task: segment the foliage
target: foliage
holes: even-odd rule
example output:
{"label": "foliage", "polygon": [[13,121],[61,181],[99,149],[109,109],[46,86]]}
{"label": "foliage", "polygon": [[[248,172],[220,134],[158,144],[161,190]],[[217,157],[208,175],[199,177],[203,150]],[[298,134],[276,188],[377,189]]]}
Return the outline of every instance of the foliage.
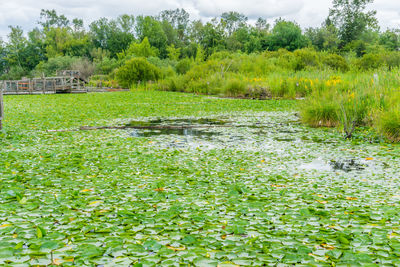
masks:
{"label": "foliage", "polygon": [[295,61],[295,65],[294,67],[296,71],[301,70],[307,67],[317,67],[320,63],[320,58],[318,53],[311,49],[299,49],[294,52]]}
{"label": "foliage", "polygon": [[[384,56],[390,52],[397,52],[399,45],[399,31],[393,28],[382,32],[375,28],[376,21],[374,11],[365,11],[367,6],[373,0],[353,1],[335,0],[329,16],[320,27],[310,28],[303,31],[296,22],[279,19],[273,25],[269,25],[265,18],[258,18],[255,24],[250,23],[245,15],[235,11],[225,12],[207,22],[192,20],[184,9],[164,10],[157,16],[136,16],[124,14],[112,19],[101,18],[91,23],[87,28],[80,18],[71,19],[53,10],[41,10],[38,26],[26,33],[19,27],[11,26],[7,41],[0,44],[0,76],[6,79],[38,75],[39,64],[43,64],[52,58],[57,58],[66,56],[90,59],[96,67],[96,73],[110,74],[126,60],[134,57],[158,57],[163,60],[169,57],[171,64],[163,69],[164,75],[175,74],[171,72],[179,59],[192,58],[199,64],[217,52],[259,54],[267,51],[278,51],[282,49],[292,52],[307,47],[311,50],[322,51],[338,55],[328,57],[317,55],[317,62],[310,58],[311,54],[301,50],[296,55],[279,52],[279,56],[272,56],[267,59],[282,68],[299,71],[311,68],[329,67],[347,71],[346,64],[338,56],[350,59],[354,53],[360,58],[366,54],[380,54],[385,66],[392,68],[398,66],[400,62],[396,53]],[[358,63],[351,60],[348,69],[355,69]],[[269,61],[266,67],[262,66],[256,67],[263,69],[270,68]],[[375,67],[361,67],[365,69],[370,69]]]}
{"label": "foliage", "polygon": [[42,62],[35,67],[35,71],[40,77],[43,73],[46,76],[55,76],[58,69],[59,70],[66,70],[71,69],[72,66],[78,59],[74,57],[66,56],[59,56],[51,58],[46,62]]}
{"label": "foliage", "polygon": [[95,67],[91,61],[89,59],[85,58],[80,58],[72,63],[71,65],[71,69],[76,70],[80,72],[80,77],[86,80],[95,72]]}
{"label": "foliage", "polygon": [[329,54],[322,58],[323,64],[324,64],[333,69],[345,72],[349,70],[349,67],[346,61],[346,59],[339,55],[333,54]]}
{"label": "foliage", "polygon": [[232,79],[228,80],[225,86],[225,90],[228,96],[241,96],[245,95],[246,91],[246,83],[238,79]]}
{"label": "foliage", "polygon": [[179,60],[180,54],[181,49],[179,48],[175,48],[175,45],[173,44],[167,47],[168,58],[171,60],[174,60],[175,61]]}
{"label": "foliage", "polygon": [[159,52],[157,48],[151,46],[147,37],[145,37],[140,44],[134,42],[130,45],[126,52],[126,56],[132,56],[148,58],[149,57],[154,57],[158,56]]}
{"label": "foliage", "polygon": [[338,115],[340,108],[336,101],[335,96],[328,94],[314,92],[316,93],[306,100],[301,109],[301,117],[303,122],[313,127],[334,127],[339,124],[339,120]]}
{"label": "foliage", "polygon": [[384,111],[379,114],[379,118],[376,123],[376,126],[379,132],[391,141],[396,142],[400,142],[400,112],[398,107],[394,107],[387,111]]}
{"label": "foliage", "polygon": [[377,20],[375,17],[377,11],[369,11],[365,12],[367,4],[372,3],[374,0],[333,0],[333,6],[330,10],[329,18],[339,30],[339,34],[342,44],[340,45],[344,46],[353,41],[358,40],[361,34],[369,28],[377,28]]}
{"label": "foliage", "polygon": [[180,74],[184,74],[190,70],[192,62],[192,60],[188,58],[184,58],[177,63],[175,67],[177,73]]}
{"label": "foliage", "polygon": [[278,50],[279,48],[283,48],[287,50],[292,51],[305,47],[307,44],[307,40],[302,34],[300,26],[294,22],[282,20],[278,20],[272,30],[272,34],[268,37],[267,46],[270,50]]}
{"label": "foliage", "polygon": [[377,69],[383,66],[384,64],[384,62],[382,58],[379,54],[365,54],[358,62],[358,67],[363,70]]}
{"label": "foliage", "polygon": [[[344,141],[336,131],[309,128],[297,123],[294,114],[299,101],[261,101],[233,99],[221,99],[167,92],[124,92],[69,95],[5,96],[6,115],[5,130],[1,133],[0,168],[0,216],[0,265],[53,265],[72,266],[112,265],[127,266],[136,264],[164,266],[179,263],[196,266],[269,265],[318,265],[353,266],[378,262],[399,265],[397,229],[399,213],[397,185],[399,147],[391,144],[373,144]],[[173,119],[223,118],[240,127],[213,127],[220,134],[209,138],[167,136],[133,137],[132,130],[109,130],[62,132],[47,132],[48,129],[76,129],[83,125],[111,125],[128,123],[133,119],[150,121],[159,117]],[[364,170],[346,172],[329,166],[329,162],[352,159]]]}
{"label": "foliage", "polygon": [[120,85],[126,88],[128,88],[138,82],[157,81],[160,77],[161,73],[160,69],[155,66],[151,64],[144,58],[134,58],[129,60],[122,66],[117,69],[116,73],[116,77]]}
{"label": "foliage", "polygon": [[160,22],[154,18],[150,16],[138,16],[136,19],[137,22],[135,28],[138,37],[142,42],[146,38],[148,38],[150,45],[157,48],[160,52],[161,56],[165,57],[166,55],[167,42],[167,38],[165,33]]}

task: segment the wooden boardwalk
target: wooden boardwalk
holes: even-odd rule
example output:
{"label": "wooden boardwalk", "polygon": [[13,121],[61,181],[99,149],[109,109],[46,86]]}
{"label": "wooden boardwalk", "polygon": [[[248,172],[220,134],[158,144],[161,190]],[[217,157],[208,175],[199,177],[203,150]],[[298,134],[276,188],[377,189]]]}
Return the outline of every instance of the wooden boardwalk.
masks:
{"label": "wooden boardwalk", "polygon": [[0,81],[0,84],[4,95],[12,94],[44,94],[67,93],[87,93],[87,90],[85,86],[86,81],[81,78],[78,71],[68,70],[58,72],[56,77],[48,77],[28,79],[14,80],[10,80]]}

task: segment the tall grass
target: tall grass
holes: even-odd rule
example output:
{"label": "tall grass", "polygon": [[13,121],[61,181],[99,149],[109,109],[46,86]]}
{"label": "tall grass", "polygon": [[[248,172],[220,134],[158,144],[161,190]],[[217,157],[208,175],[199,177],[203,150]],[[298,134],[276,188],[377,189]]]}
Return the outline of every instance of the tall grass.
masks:
{"label": "tall grass", "polygon": [[183,74],[175,74],[165,77],[158,82],[151,85],[151,89],[236,97],[290,99],[305,99],[300,111],[303,122],[313,127],[339,127],[344,133],[345,137],[350,138],[355,130],[360,126],[375,127],[379,133],[393,141],[400,141],[399,124],[399,108],[392,108],[399,105],[400,98],[396,96],[400,86],[400,52],[394,54],[390,57],[380,54],[367,55],[362,58],[349,57],[345,58],[339,55],[317,52],[310,49],[304,49],[293,52],[282,50],[257,54],[229,54],[222,52],[212,55],[207,61],[199,62],[193,62],[189,70]]}

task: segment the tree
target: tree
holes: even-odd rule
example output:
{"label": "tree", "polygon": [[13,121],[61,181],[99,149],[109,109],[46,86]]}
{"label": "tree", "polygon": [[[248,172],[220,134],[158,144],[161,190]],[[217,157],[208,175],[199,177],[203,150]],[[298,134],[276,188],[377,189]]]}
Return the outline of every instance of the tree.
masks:
{"label": "tree", "polygon": [[186,40],[189,23],[189,13],[185,12],[187,11],[183,9],[176,9],[174,10],[165,10],[160,13],[159,17],[161,21],[169,22],[168,23],[177,33],[178,40],[181,42],[185,42]]}
{"label": "tree", "polygon": [[7,54],[5,46],[5,44],[1,38],[0,39],[0,76],[2,76],[5,72],[8,66],[8,63],[6,59]]}
{"label": "tree", "polygon": [[245,50],[245,44],[249,41],[250,37],[249,29],[246,27],[242,27],[235,30],[232,35],[226,38],[226,43],[227,49],[232,50],[230,51],[235,51],[239,50],[244,52]]}
{"label": "tree", "polygon": [[69,20],[63,15],[58,15],[56,11],[54,9],[52,10],[48,10],[42,9],[40,15],[40,19],[37,23],[42,26],[44,29],[48,29],[52,27],[65,27],[69,26]]}
{"label": "tree", "polygon": [[36,28],[29,32],[28,31],[28,36],[26,50],[26,55],[27,53],[26,59],[27,67],[29,70],[33,70],[36,66],[38,64],[42,61],[48,60],[47,59],[46,55],[45,38],[43,32],[42,32],[37,28]]}
{"label": "tree", "polygon": [[181,49],[179,48],[175,48],[175,47],[173,44],[167,47],[168,57],[169,59],[177,61],[178,59],[179,61],[180,54]]}
{"label": "tree", "polygon": [[267,40],[267,45],[268,49],[273,50],[278,50],[279,48],[283,48],[292,51],[305,47],[307,44],[307,39],[303,36],[302,31],[299,25],[294,22],[282,20],[283,19],[278,19],[273,29],[272,28],[272,33]]}
{"label": "tree", "polygon": [[129,23],[127,18],[120,18],[116,20],[109,20],[106,18],[101,18],[98,20],[91,23],[89,27],[90,29],[90,33],[93,44],[96,48],[100,48],[104,50],[108,50],[112,57],[116,57],[117,54],[126,49],[131,43],[135,39],[132,33],[128,31],[130,26],[128,28]]}
{"label": "tree", "polygon": [[141,43],[132,43],[126,52],[127,57],[128,56],[132,56],[133,55],[137,57],[142,57],[146,58],[150,57],[154,57],[158,56],[159,52],[157,48],[151,46],[147,37],[145,37]]}
{"label": "tree", "polygon": [[200,30],[196,33],[198,34],[197,38],[199,39],[198,43],[204,47],[207,55],[211,55],[212,53],[216,51],[225,49],[225,43],[226,39],[224,37],[224,31],[221,27],[217,27],[217,26],[214,19],[212,22],[208,22],[204,25],[200,24],[195,25],[198,26],[196,27],[201,26],[195,30]]}
{"label": "tree", "polygon": [[224,12],[221,16],[221,22],[224,26],[225,29],[228,36],[231,36],[234,32],[240,28],[246,27],[246,25],[248,18],[244,15],[237,12],[236,12],[230,11],[232,12]]}
{"label": "tree", "polygon": [[133,58],[125,63],[124,65],[117,69],[116,74],[117,79],[120,85],[124,87],[128,88],[137,82],[155,81],[159,79],[161,75],[161,71],[155,66],[150,63],[144,58]]}
{"label": "tree", "polygon": [[334,25],[328,20],[319,28],[308,28],[305,33],[305,36],[310,40],[312,44],[317,50],[322,51],[334,51],[338,48],[340,40],[339,41],[338,31]]}
{"label": "tree", "polygon": [[119,26],[120,30],[124,33],[131,34],[133,35],[134,34],[134,30],[135,18],[133,15],[122,14],[124,15],[120,15],[117,19],[117,23]]}
{"label": "tree", "polygon": [[142,40],[147,37],[151,45],[157,48],[160,52],[160,57],[166,57],[167,38],[162,28],[161,23],[153,17],[149,16],[138,16],[136,19],[137,23],[136,24],[136,33],[139,40]]}
{"label": "tree", "polygon": [[81,19],[76,18],[72,20],[72,25],[74,33],[75,32],[82,32],[84,28],[84,24],[82,19]]}
{"label": "tree", "polygon": [[365,30],[369,28],[378,29],[376,16],[376,11],[365,11],[367,4],[373,3],[373,0],[333,0],[333,8],[331,8],[329,14],[329,18],[339,31],[339,35],[341,42],[340,46],[343,47],[353,41],[358,40]]}
{"label": "tree", "polygon": [[258,30],[261,31],[268,32],[270,27],[270,26],[267,21],[266,19],[259,17],[257,20],[256,25],[255,25]]}
{"label": "tree", "polygon": [[200,63],[204,61],[205,59],[205,53],[203,48],[201,47],[203,46],[197,45],[195,60],[198,63]]}
{"label": "tree", "polygon": [[22,28],[18,26],[14,27],[13,26],[9,26],[9,27],[11,31],[8,36],[9,41],[8,42],[6,47],[7,51],[7,60],[11,67],[12,66],[18,66],[18,67],[22,68],[24,67],[25,59],[24,54],[25,56],[25,52],[27,45],[27,40],[24,36],[24,34]]}
{"label": "tree", "polygon": [[399,29],[395,29],[389,30],[389,29],[380,35],[380,38],[379,43],[389,50],[396,51],[400,50],[400,31]]}
{"label": "tree", "polygon": [[51,28],[46,31],[45,34],[46,56],[49,58],[57,56],[69,55],[74,56],[89,56],[91,48],[91,44],[89,36],[82,32],[83,33],[75,32],[77,33],[72,32],[71,28],[63,27],[59,27],[55,28]]}

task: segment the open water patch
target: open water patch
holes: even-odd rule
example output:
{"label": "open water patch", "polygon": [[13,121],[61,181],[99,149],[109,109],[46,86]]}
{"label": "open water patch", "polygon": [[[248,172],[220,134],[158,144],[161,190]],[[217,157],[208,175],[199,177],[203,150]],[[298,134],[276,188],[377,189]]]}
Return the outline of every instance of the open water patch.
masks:
{"label": "open water patch", "polygon": [[368,166],[366,163],[362,163],[362,162],[356,159],[350,158],[352,159],[344,159],[334,160],[324,161],[323,159],[319,158],[309,163],[305,163],[300,165],[299,168],[302,169],[306,170],[329,171],[335,171],[333,172],[339,171],[348,172],[357,171],[361,171],[365,170]]}
{"label": "open water patch", "polygon": [[208,139],[215,135],[219,135],[219,132],[212,130],[217,127],[222,127],[228,124],[230,122],[223,120],[219,119],[207,118],[156,118],[158,119],[146,120],[133,120],[129,122],[125,125],[129,129],[131,137],[151,137],[156,136],[169,135],[191,137],[198,137]]}

